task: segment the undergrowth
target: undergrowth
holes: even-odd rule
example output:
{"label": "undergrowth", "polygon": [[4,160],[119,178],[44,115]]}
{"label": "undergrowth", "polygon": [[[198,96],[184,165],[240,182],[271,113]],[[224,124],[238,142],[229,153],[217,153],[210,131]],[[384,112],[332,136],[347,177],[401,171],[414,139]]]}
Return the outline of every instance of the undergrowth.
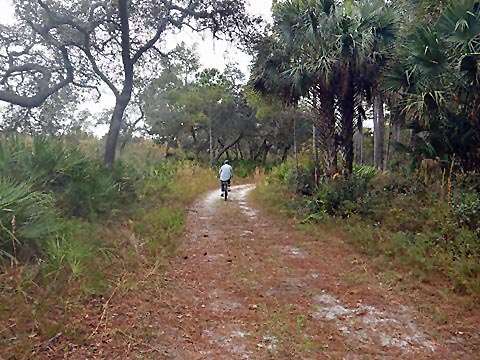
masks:
{"label": "undergrowth", "polygon": [[364,254],[372,258],[380,271],[398,270],[418,281],[442,287],[463,295],[480,298],[480,223],[479,210],[480,198],[476,189],[477,182],[473,180],[474,174],[459,174],[453,177],[450,188],[443,191],[426,186],[414,174],[400,173],[377,173],[374,169],[362,167],[355,170],[353,175],[347,178],[325,179],[311,196],[304,196],[292,191],[292,166],[286,163],[273,170],[271,174],[255,192],[260,203],[267,204],[269,208],[280,211],[317,231],[339,235]]}
{"label": "undergrowth", "polygon": [[[113,166],[106,166],[100,161],[87,156],[77,148],[59,140],[40,138],[0,137],[0,262],[0,358],[14,354],[19,358],[29,358],[35,348],[60,333],[74,341],[86,335],[78,330],[75,321],[84,304],[93,298],[103,298],[113,291],[127,276],[133,283],[144,272],[158,271],[161,263],[176,250],[178,237],[183,230],[187,207],[200,193],[217,185],[215,172],[189,162],[158,161],[152,166],[118,162]],[[141,145],[137,144],[133,158],[137,158]]]}

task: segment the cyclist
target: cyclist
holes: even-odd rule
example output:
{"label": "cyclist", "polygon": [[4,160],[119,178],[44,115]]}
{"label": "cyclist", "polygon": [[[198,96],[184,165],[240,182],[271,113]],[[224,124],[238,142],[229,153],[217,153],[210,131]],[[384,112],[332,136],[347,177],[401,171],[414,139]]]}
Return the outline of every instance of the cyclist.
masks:
{"label": "cyclist", "polygon": [[231,179],[233,176],[233,169],[231,165],[229,164],[229,160],[225,160],[219,171],[219,175],[221,184],[221,195],[223,198],[224,188],[225,181],[228,185],[228,187],[230,187]]}

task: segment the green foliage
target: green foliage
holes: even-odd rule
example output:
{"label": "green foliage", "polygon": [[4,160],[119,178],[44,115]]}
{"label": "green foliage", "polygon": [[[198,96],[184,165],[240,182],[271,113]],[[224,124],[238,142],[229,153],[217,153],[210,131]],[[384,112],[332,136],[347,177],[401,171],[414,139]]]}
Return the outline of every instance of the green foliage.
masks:
{"label": "green foliage", "polygon": [[48,273],[57,276],[62,272],[66,271],[74,277],[80,277],[84,275],[87,270],[88,261],[93,257],[96,249],[92,244],[85,243],[82,239],[76,239],[64,236],[53,239],[50,239],[46,244],[45,250],[48,269],[47,268]]}
{"label": "green foliage", "polygon": [[108,215],[113,210],[135,199],[135,185],[137,177],[132,167],[120,162],[108,167],[100,161],[87,158],[80,150],[66,145],[58,140],[34,137],[31,143],[27,138],[23,140],[19,137],[1,137],[0,142],[0,164],[3,176],[19,182],[26,182],[32,184],[32,188],[38,191],[53,194],[56,204],[60,206],[66,216],[73,216],[87,218],[91,218],[101,215]]}
{"label": "green foliage", "polygon": [[480,173],[478,172],[467,172],[469,173],[456,174],[455,179],[454,177],[455,183],[455,187],[459,187],[458,188],[468,192],[475,192],[479,193],[480,191]]}
{"label": "green foliage", "polygon": [[47,194],[32,190],[31,186],[24,183],[18,183],[0,176],[0,250],[12,255],[16,252],[25,253],[27,249],[36,251],[42,248],[46,241],[56,236],[61,227],[57,212],[54,208],[53,203],[53,198]]}
{"label": "green foliage", "polygon": [[90,161],[84,163],[84,167],[77,172],[71,175],[65,185],[62,194],[57,194],[62,208],[67,215],[86,218],[92,218],[97,216],[108,215],[113,211],[135,200],[136,194],[135,183],[138,181],[137,176],[132,168],[118,161],[113,165],[107,166],[100,162]]}
{"label": "green foliage", "polygon": [[179,166],[177,162],[169,161],[165,161],[151,168],[147,171],[143,186],[143,197],[158,196],[160,200],[168,193],[173,178],[177,172]]}
{"label": "green foliage", "polygon": [[289,182],[289,180],[294,169],[293,165],[290,162],[286,161],[287,162],[283,162],[277,166],[273,167],[273,168],[268,178],[267,177],[267,182],[271,182],[275,181],[281,183],[279,184],[287,185]]}
{"label": "green foliage", "polygon": [[183,209],[166,206],[152,208],[140,215],[141,221],[136,223],[134,227],[135,234],[145,241],[149,251],[166,256],[171,255],[175,250],[177,246],[176,237],[181,233],[184,220],[184,214]]}
{"label": "green foliage", "polygon": [[434,14],[432,18],[419,23],[407,31],[403,43],[398,47],[397,62],[385,76],[385,89],[393,94],[394,102],[399,105],[396,110],[413,130],[414,138],[410,153],[416,162],[424,158],[448,160],[454,156],[464,169],[477,169],[480,163],[480,159],[476,147],[480,139],[479,114],[479,93],[480,85],[478,71],[480,58],[478,54],[480,50],[478,39],[480,35],[480,15],[477,2],[473,0],[454,0],[441,7],[440,14]]}
{"label": "green foliage", "polygon": [[454,197],[452,204],[452,210],[455,218],[458,222],[458,225],[466,227],[472,230],[480,236],[480,194],[477,192],[462,192]]}
{"label": "green foliage", "polygon": [[353,168],[353,174],[358,177],[367,180],[365,181],[369,181],[371,180],[379,174],[379,172],[374,166],[368,165],[359,165],[355,164]]}
{"label": "green foliage", "polygon": [[373,179],[373,184],[376,189],[383,191],[387,194],[420,194],[425,193],[427,189],[424,183],[414,174],[402,171],[392,172],[380,174]]}
{"label": "green foliage", "polygon": [[3,170],[4,176],[21,181],[27,181],[33,184],[37,189],[48,190],[54,190],[63,185],[69,176],[76,173],[84,164],[87,160],[79,150],[67,147],[58,140],[50,140],[46,138],[36,137],[32,139],[23,139],[18,136],[0,137],[0,164]]}
{"label": "green foliage", "polygon": [[255,170],[258,168],[263,168],[266,166],[265,165],[258,161],[250,160],[235,160],[230,163],[233,167],[234,171],[234,176],[242,178],[246,178],[254,174]]}
{"label": "green foliage", "polygon": [[326,178],[320,185],[315,196],[320,210],[322,209],[331,215],[349,216],[350,214],[357,213],[365,213],[368,209],[364,209],[365,203],[362,198],[367,194],[367,189],[370,178],[370,173],[367,172],[364,177],[355,174],[345,177],[341,177],[334,179]]}

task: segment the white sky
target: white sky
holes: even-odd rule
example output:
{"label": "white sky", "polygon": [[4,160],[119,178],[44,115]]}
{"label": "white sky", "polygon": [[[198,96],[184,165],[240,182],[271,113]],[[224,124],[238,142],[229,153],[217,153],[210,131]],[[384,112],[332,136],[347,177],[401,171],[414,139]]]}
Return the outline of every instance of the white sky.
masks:
{"label": "white sky", "polygon": [[[248,77],[251,57],[237,49],[234,45],[226,41],[214,41],[210,35],[206,34],[203,35],[194,33],[191,31],[185,31],[176,35],[172,35],[167,38],[168,48],[172,48],[178,43],[182,41],[189,45],[198,44],[197,48],[202,66],[206,68],[216,68],[223,70],[227,59],[237,63],[244,74]],[[271,19],[271,12],[272,0],[248,0],[249,4],[248,8],[251,14],[257,15],[261,16],[270,21]],[[11,24],[14,20],[14,13],[12,0],[0,0],[0,24]],[[114,103],[114,96],[106,91],[98,103],[92,104],[85,104],[85,108],[94,109],[99,112],[108,107],[113,107]],[[95,132],[99,135],[106,131],[106,126],[95,130]]]}

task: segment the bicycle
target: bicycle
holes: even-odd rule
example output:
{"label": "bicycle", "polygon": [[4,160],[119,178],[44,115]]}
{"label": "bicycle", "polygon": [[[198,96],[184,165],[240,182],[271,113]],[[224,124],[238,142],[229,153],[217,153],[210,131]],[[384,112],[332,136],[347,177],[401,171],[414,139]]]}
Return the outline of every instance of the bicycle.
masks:
{"label": "bicycle", "polygon": [[221,181],[223,196],[225,201],[227,201],[229,190],[229,181]]}

